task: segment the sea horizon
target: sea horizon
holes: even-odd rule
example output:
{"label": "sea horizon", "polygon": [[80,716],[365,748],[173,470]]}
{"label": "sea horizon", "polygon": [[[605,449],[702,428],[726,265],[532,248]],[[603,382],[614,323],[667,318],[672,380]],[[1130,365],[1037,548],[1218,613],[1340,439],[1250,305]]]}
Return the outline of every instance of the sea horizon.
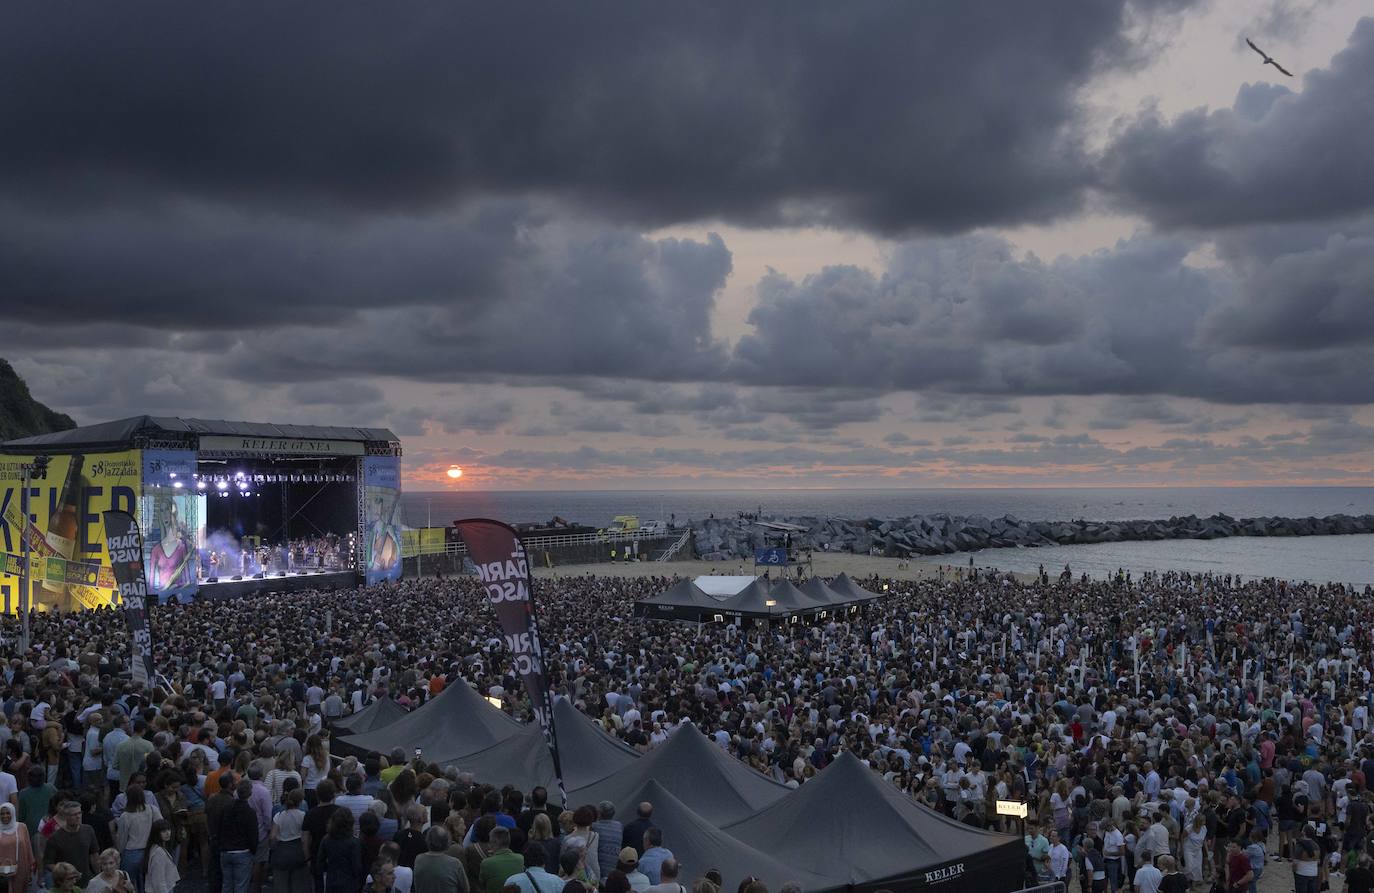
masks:
{"label": "sea horizon", "polygon": [[616,515],[633,514],[641,519],[687,521],[747,512],[779,517],[891,518],[942,512],[955,515],[1013,516],[1026,520],[1097,520],[1165,519],[1172,516],[1225,514],[1234,517],[1284,516],[1297,517],[1374,513],[1374,487],[1299,486],[1223,487],[1071,487],[809,488],[683,488],[402,491],[403,522],[408,526],[445,525],[456,519],[481,514],[515,522],[547,521],[556,516],[571,522],[604,527]]}

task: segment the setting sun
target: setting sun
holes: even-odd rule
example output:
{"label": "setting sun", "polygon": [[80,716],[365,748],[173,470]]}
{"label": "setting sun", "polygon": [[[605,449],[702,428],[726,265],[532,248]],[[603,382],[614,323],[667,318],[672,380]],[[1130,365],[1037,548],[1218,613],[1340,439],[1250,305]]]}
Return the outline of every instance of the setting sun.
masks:
{"label": "setting sun", "polygon": [[450,479],[456,480],[462,477],[463,471],[461,467],[454,465],[455,466],[450,466],[446,473]]}

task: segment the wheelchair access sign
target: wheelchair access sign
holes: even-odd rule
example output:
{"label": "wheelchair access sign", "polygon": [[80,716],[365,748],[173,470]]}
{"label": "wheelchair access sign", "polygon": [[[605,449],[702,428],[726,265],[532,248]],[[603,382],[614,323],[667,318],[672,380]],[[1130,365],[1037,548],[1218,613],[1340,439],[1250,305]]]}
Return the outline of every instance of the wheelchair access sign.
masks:
{"label": "wheelchair access sign", "polygon": [[754,562],[755,566],[784,566],[788,565],[787,549],[780,547],[755,549]]}

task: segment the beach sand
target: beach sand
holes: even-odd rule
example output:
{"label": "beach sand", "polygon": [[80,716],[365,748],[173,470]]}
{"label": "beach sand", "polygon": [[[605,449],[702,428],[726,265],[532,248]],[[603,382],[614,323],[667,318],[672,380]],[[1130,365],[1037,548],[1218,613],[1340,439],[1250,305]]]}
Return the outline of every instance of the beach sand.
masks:
{"label": "beach sand", "polygon": [[[552,578],[589,575],[611,577],[640,577],[657,576],[694,578],[707,575],[738,576],[755,575],[756,570],[748,558],[732,561],[689,560],[658,562],[571,564],[551,568],[539,566],[533,570],[537,578]],[[807,576],[834,577],[842,572],[855,579],[876,576],[886,579],[908,580],[937,578],[941,564],[952,574],[955,566],[940,556],[915,557],[910,560],[884,557],[831,552],[814,552],[811,563],[802,563]],[[796,564],[788,568],[790,578],[795,580]],[[1032,579],[1034,575],[1016,575],[1020,578]],[[757,575],[761,576],[765,568],[757,568]]]}

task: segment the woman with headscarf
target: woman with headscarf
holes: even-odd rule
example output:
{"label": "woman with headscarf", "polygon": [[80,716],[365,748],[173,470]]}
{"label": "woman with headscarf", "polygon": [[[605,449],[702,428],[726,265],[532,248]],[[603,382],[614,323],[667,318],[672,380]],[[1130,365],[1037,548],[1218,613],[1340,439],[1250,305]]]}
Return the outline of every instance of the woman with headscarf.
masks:
{"label": "woman with headscarf", "polygon": [[28,828],[18,820],[16,808],[8,802],[0,802],[0,878],[6,882],[8,893],[25,893],[28,887],[34,864],[33,850]]}

